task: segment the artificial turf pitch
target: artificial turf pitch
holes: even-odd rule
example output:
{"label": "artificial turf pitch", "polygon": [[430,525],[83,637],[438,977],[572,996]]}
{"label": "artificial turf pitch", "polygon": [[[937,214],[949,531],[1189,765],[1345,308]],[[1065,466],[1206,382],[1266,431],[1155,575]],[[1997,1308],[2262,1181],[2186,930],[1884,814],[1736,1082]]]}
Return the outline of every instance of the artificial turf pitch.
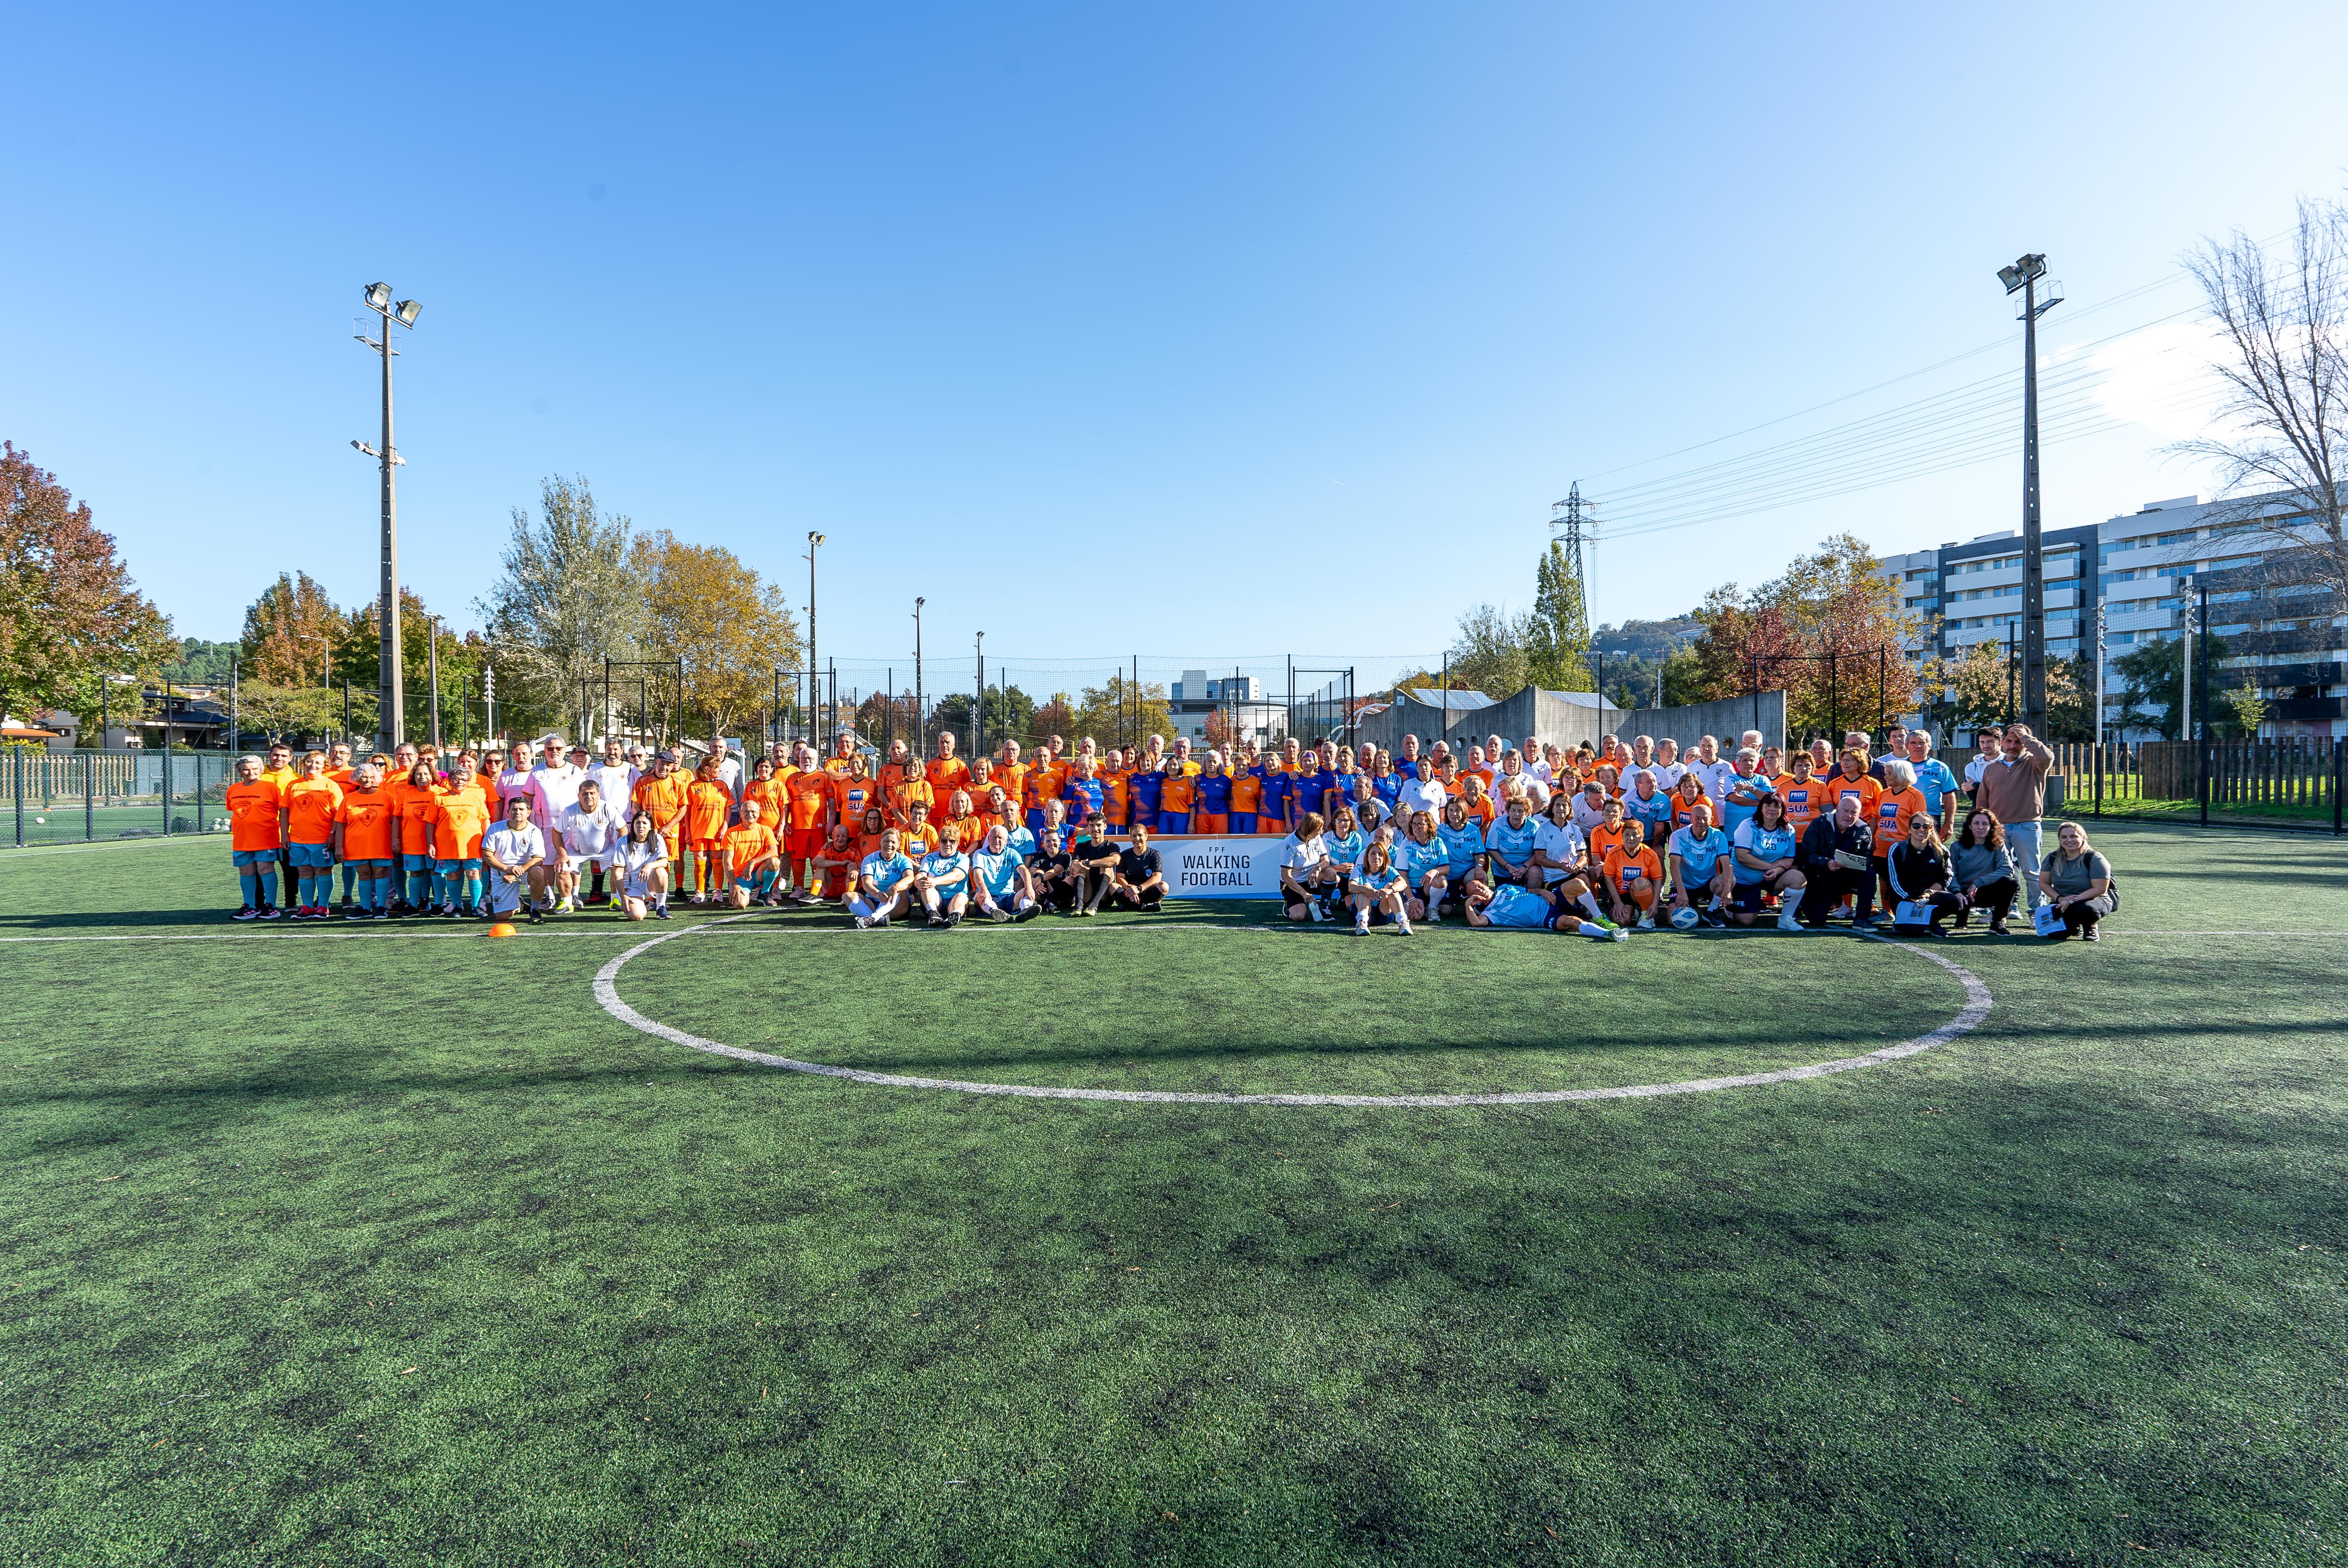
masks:
{"label": "artificial turf pitch", "polygon": [[[223,840],[31,852],[1,859],[0,1562],[15,1563],[2338,1563],[2347,1559],[2348,849],[2313,838],[2105,828],[2127,902],[2100,947],[1972,937],[1941,945],[1995,996],[1980,1028],[1926,1054],[1836,1076],[1683,1096],[1442,1110],[1068,1102],[882,1088],[727,1061],[633,1031],[597,1008],[593,974],[657,929],[581,917],[499,942],[448,924],[332,932],[233,927]],[[784,1056],[913,1075],[1042,1085],[1385,1094],[1660,1082],[1850,1057],[1931,1030],[1964,1003],[1958,979],[1910,953],[1840,935],[1658,934],[1616,947],[1540,934],[1288,929],[1250,907],[1191,906],[1166,917],[854,935],[834,915],[767,915],[660,944],[617,977],[626,1005],[693,1033]]]}

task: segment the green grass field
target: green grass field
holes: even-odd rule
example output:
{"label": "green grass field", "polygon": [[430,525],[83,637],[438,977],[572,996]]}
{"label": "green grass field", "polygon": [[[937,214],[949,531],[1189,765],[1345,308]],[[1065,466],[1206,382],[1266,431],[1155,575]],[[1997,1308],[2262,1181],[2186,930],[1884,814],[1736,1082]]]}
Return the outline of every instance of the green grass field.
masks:
{"label": "green grass field", "polygon": [[[655,934],[584,917],[500,941],[442,924],[355,932],[232,927],[223,840],[27,851],[0,858],[0,1563],[2343,1563],[2348,1542],[2348,848],[2323,839],[2105,826],[2127,902],[2100,947],[1972,936],[1937,946],[1994,996],[1981,1027],[1928,1052],[1842,1074],[1694,1094],[1449,1108],[1117,1102],[884,1088],[721,1059],[628,1028],[596,1004],[597,969]],[[1164,917],[858,934],[811,912],[701,925],[629,960],[615,987],[647,1019],[753,1050],[880,1072],[1044,1087],[1369,1095],[1586,1089],[1758,1071],[1859,1055],[1926,1033],[1965,1005],[1960,979],[1910,951],[1845,936],[1652,935],[1623,945],[1447,927],[1411,939],[1269,924],[1255,907],[1189,906]]]}

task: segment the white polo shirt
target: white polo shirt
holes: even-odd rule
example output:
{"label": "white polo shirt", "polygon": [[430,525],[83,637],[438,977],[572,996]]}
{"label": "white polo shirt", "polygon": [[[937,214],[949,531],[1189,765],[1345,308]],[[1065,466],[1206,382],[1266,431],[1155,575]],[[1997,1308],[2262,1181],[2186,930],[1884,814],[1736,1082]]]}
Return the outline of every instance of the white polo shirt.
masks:
{"label": "white polo shirt", "polygon": [[1427,812],[1439,821],[1447,795],[1441,781],[1429,777],[1407,781],[1397,794],[1398,809]]}

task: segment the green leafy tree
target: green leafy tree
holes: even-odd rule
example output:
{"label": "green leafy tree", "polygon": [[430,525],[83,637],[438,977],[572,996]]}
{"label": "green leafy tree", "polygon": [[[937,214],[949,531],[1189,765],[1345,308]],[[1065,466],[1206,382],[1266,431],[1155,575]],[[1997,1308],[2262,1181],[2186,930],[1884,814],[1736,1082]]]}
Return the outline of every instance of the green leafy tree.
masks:
{"label": "green leafy tree", "polygon": [[[1035,703],[1017,686],[988,686],[983,710],[984,747],[990,755],[998,751],[1004,738],[1018,740],[1023,747],[1028,745]],[[952,730],[965,752],[976,750],[977,728],[972,722],[973,700],[970,693],[957,692],[940,699],[932,709],[932,730]]]}
{"label": "green leafy tree", "polygon": [[1554,539],[1537,567],[1535,604],[1531,612],[1520,624],[1530,682],[1548,691],[1581,691],[1593,689],[1586,658],[1591,643],[1582,585],[1574,578],[1562,543]]}
{"label": "green leafy tree", "polygon": [[152,675],[180,653],[168,620],[137,589],[109,536],[95,527],[88,503],[80,503],[12,443],[0,443],[0,712],[26,716],[35,708],[64,708],[95,729],[100,707],[100,681],[108,672]]}
{"label": "green leafy tree", "polygon": [[[2151,730],[2163,739],[2179,739],[2184,715],[2183,684],[2185,673],[2184,639],[2175,637],[2137,646],[2110,661],[2112,671],[2123,680],[2123,705],[2117,723],[2127,730]],[[2226,657],[2227,646],[2223,639],[2209,638],[2209,656],[2213,661]],[[2197,642],[2195,658],[2202,655]]]}
{"label": "green leafy tree", "polygon": [[1167,687],[1152,681],[1137,684],[1123,673],[1112,674],[1104,685],[1085,688],[1078,699],[1073,742],[1090,734],[1104,751],[1109,747],[1141,743],[1151,733],[1171,739],[1175,732]]}
{"label": "green leafy tree", "polygon": [[[740,627],[721,618],[743,610],[735,580],[718,581],[667,534],[639,538],[626,517],[601,512],[585,478],[544,478],[538,512],[514,507],[499,577],[479,604],[500,682],[500,718],[510,712],[516,731],[553,723],[576,712],[583,683],[600,680],[606,661],[688,656],[688,706],[724,728],[757,706],[753,685],[770,685],[771,664],[791,665],[797,651],[796,632],[780,641],[751,678],[739,679],[739,637],[774,631],[773,608],[752,588],[747,605],[755,623]],[[690,595],[704,587],[723,596],[707,607],[706,636],[714,650],[703,671],[691,670],[693,652],[673,621],[691,619]]]}
{"label": "green leafy tree", "polygon": [[2255,739],[2265,719],[2269,706],[2254,683],[2246,680],[2242,685],[2223,694],[2223,702],[2232,712],[2234,725],[2243,738]]}
{"label": "green leafy tree", "polygon": [[1532,666],[1525,619],[1510,617],[1506,611],[1486,602],[1462,614],[1448,656],[1449,675],[1454,689],[1466,689],[1498,698],[1509,697],[1530,683]]}
{"label": "green leafy tree", "polygon": [[284,686],[325,685],[335,656],[349,641],[348,618],[337,609],[323,586],[305,572],[283,573],[246,609],[240,642],[245,676],[265,683]]}

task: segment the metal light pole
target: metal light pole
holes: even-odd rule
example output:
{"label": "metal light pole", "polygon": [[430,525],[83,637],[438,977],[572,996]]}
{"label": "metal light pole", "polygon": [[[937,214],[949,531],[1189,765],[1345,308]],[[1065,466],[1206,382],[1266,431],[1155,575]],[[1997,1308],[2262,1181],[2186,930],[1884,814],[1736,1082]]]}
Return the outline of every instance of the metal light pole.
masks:
{"label": "metal light pole", "polygon": [[2105,605],[2099,600],[2096,613],[2096,690],[2095,693],[2096,710],[2095,742],[2099,750],[2105,743],[2105,715],[2106,686],[2105,665],[2106,628]]}
{"label": "metal light pole", "polygon": [[916,632],[915,699],[913,719],[915,735],[914,756],[926,757],[926,726],[922,705],[922,610],[925,599],[916,596],[912,612]]}
{"label": "metal light pole", "polygon": [[806,556],[809,569],[808,622],[808,699],[807,721],[809,740],[815,743],[819,760],[823,760],[825,743],[818,735],[817,712],[820,704],[820,683],[817,645],[817,599],[816,550],[825,540],[825,535],[811,529],[808,534],[808,549]]}
{"label": "metal light pole", "polygon": [[2024,433],[2024,591],[2021,701],[2024,721],[2036,734],[2045,728],[2046,686],[2044,614],[2044,601],[2035,347],[2035,320],[2062,301],[2061,284],[2048,281],[2040,298],[2040,282],[2047,272],[2044,253],[2030,253],[1997,272],[2008,294],[2022,293],[2017,310],[2025,325]]}
{"label": "metal light pole", "polygon": [[393,302],[391,287],[380,282],[367,285],[363,297],[367,307],[378,314],[383,324],[380,341],[355,333],[356,340],[379,353],[381,360],[381,448],[354,439],[352,446],[377,459],[380,467],[379,736],[386,751],[404,742],[404,693],[398,587],[395,469],[405,463],[395,448],[391,360],[399,352],[391,347],[391,325],[412,330],[421,308],[414,300]]}
{"label": "metal light pole", "polygon": [[971,743],[971,754],[974,757],[984,756],[983,706],[984,683],[983,645],[984,632],[981,630],[975,633],[976,653],[976,675],[975,705],[973,715],[973,733]]}
{"label": "metal light pole", "polygon": [[430,715],[430,740],[436,750],[442,745],[440,702],[440,685],[438,673],[438,647],[439,618],[432,615],[427,621],[430,637],[427,651],[428,673],[431,685]]}

